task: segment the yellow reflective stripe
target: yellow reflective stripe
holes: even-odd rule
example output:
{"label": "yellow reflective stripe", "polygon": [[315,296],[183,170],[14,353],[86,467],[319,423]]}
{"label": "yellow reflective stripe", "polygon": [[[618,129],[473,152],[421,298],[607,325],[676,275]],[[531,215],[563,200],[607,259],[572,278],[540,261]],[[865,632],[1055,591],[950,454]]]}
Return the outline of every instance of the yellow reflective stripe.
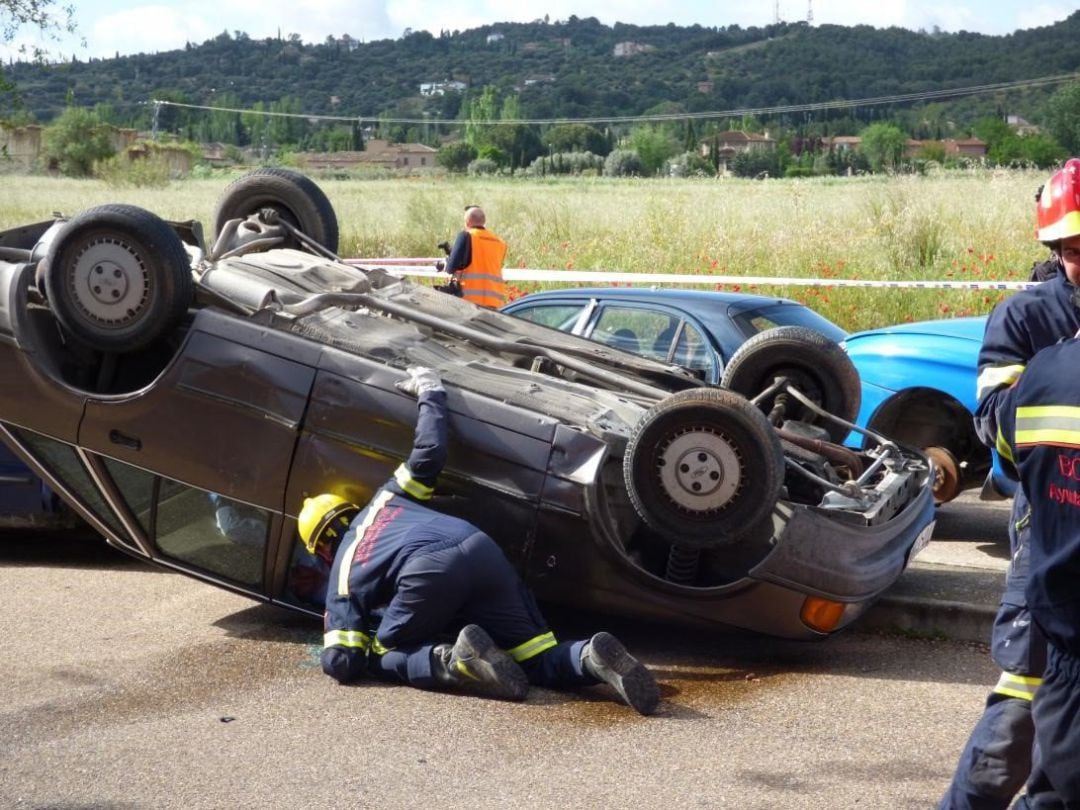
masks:
{"label": "yellow reflective stripe", "polygon": [[370,506],[367,514],[363,522],[357,529],[354,539],[345,550],[340,563],[337,593],[341,596],[348,596],[349,592],[348,582],[351,569],[351,561],[357,548],[362,541],[366,532],[374,521],[377,515],[394,494],[386,490],[382,490]]}
{"label": "yellow reflective stripe", "polygon": [[557,641],[554,635],[550,630],[533,638],[507,651],[508,654],[518,663],[525,661],[557,645]]}
{"label": "yellow reflective stripe", "polygon": [[1005,436],[999,423],[995,444],[995,448],[1001,457],[1005,459],[1011,463],[1015,463],[1012,448]]}
{"label": "yellow reflective stripe", "polygon": [[366,651],[371,647],[371,639],[367,634],[361,631],[351,630],[335,630],[324,633],[324,647],[330,647],[334,646],[358,649]]}
{"label": "yellow reflective stripe", "polygon": [[434,490],[433,488],[422,483],[413,478],[411,472],[406,464],[401,464],[396,470],[394,474],[395,481],[407,494],[419,500],[428,500],[432,498]]}
{"label": "yellow reflective stripe", "polygon": [[455,668],[459,673],[472,680],[476,681],[480,680],[479,676],[470,671],[466,663],[460,659],[455,662]]}
{"label": "yellow reflective stripe", "polygon": [[1041,677],[1020,676],[1007,672],[1003,672],[997,684],[993,690],[994,693],[1025,700],[1032,700],[1038,687],[1043,682]]}
{"label": "yellow reflective stripe", "polygon": [[1048,406],[1024,406],[1017,408],[1015,446],[1043,444],[1080,447],[1080,407],[1060,405]]}
{"label": "yellow reflective stripe", "polygon": [[1026,367],[1022,364],[1014,364],[1005,366],[993,366],[985,368],[977,377],[977,400],[981,400],[987,393],[999,387],[1008,387],[1015,383]]}
{"label": "yellow reflective stripe", "polygon": [[393,649],[385,647],[377,637],[372,639],[371,646],[371,652],[377,655],[381,656]]}

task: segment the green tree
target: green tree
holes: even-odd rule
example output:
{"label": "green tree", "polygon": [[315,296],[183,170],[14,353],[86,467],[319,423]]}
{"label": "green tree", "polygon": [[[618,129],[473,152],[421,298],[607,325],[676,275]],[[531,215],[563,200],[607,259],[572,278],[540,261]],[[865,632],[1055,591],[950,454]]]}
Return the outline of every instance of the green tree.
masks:
{"label": "green tree", "polygon": [[451,172],[465,172],[470,162],[477,158],[477,149],[465,141],[457,141],[445,145],[439,149],[436,155],[436,162]]}
{"label": "green tree", "polygon": [[[21,28],[29,26],[36,29],[55,43],[63,33],[75,33],[77,28],[74,18],[74,5],[62,5],[54,0],[0,0],[0,40],[7,42],[12,41]],[[41,58],[46,54],[40,46],[29,49],[29,55],[35,58]],[[24,46],[19,49],[21,53],[28,54],[28,49]]]}
{"label": "green tree", "polygon": [[1080,154],[1080,83],[1071,83],[1061,88],[1048,100],[1044,117],[1047,131],[1071,154]]}
{"label": "green tree", "polygon": [[115,152],[110,136],[109,127],[103,125],[96,114],[85,109],[70,106],[45,129],[42,156],[50,163],[54,163],[64,175],[83,177],[90,175],[95,161],[111,157]]}
{"label": "green tree", "polygon": [[642,165],[642,170],[645,175],[655,175],[663,167],[664,163],[679,152],[678,145],[667,133],[656,127],[646,126],[636,128],[632,131],[628,140],[631,150],[637,153]]}
{"label": "green tree", "polygon": [[552,153],[590,152],[600,156],[606,156],[611,149],[604,134],[592,126],[587,124],[567,123],[554,125],[543,134],[542,140]]}
{"label": "green tree", "polygon": [[892,170],[899,166],[903,157],[907,136],[904,132],[894,125],[880,123],[869,126],[860,132],[861,142],[861,148],[873,171]]}
{"label": "green tree", "polygon": [[1043,169],[1056,167],[1062,163],[1068,158],[1070,151],[1064,147],[1053,137],[1044,133],[1037,133],[1018,138],[1021,156],[1024,161]]}

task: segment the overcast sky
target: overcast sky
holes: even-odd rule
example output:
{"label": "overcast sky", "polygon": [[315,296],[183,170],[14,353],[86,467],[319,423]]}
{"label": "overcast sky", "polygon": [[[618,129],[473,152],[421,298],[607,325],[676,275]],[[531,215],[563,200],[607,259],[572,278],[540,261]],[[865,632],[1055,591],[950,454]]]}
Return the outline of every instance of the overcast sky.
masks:
{"label": "overcast sky", "polygon": [[[68,58],[73,53],[81,58],[177,49],[190,42],[196,45],[223,32],[243,31],[255,38],[296,33],[306,42],[323,42],[327,36],[347,34],[363,41],[400,37],[405,30],[462,30],[500,22],[527,21],[548,15],[553,22],[573,16],[598,18],[602,23],[665,24],[716,26],[763,26],[773,22],[778,4],[782,21],[805,20],[812,3],[813,24],[865,25],[930,30],[935,26],[949,32],[964,30],[996,35],[1053,24],[1077,10],[1075,0],[890,0],[881,3],[862,0],[696,0],[623,0],[614,13],[610,0],[561,0],[540,4],[482,0],[452,3],[427,0],[180,0],[164,0],[142,4],[135,0],[75,0],[75,18],[86,47],[71,41],[46,46]],[[44,44],[29,32],[20,32],[15,41]],[[5,61],[12,47],[0,47]]]}

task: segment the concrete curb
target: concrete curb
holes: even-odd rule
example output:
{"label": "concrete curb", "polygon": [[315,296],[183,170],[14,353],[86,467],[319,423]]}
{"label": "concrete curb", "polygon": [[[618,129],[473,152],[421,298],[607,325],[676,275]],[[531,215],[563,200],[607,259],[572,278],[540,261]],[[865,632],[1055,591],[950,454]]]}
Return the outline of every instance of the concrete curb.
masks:
{"label": "concrete curb", "polygon": [[1004,571],[921,563],[915,562],[903,575],[856,624],[857,628],[963,641],[989,643],[993,622],[1004,586],[1005,576]]}

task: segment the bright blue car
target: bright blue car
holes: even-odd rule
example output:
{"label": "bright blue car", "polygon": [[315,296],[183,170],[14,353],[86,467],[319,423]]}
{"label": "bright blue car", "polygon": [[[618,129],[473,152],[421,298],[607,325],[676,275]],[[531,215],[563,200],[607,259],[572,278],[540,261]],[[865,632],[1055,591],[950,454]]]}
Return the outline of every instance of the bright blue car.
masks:
{"label": "bright blue car", "polygon": [[[985,485],[983,497],[1010,496],[1016,487],[1000,471],[997,460],[976,436],[972,416],[976,403],[977,360],[987,320],[985,316],[910,323],[850,334],[843,344],[858,369],[862,384],[862,401],[857,423],[902,443],[924,448],[935,464],[937,475],[934,492],[938,504],[954,499],[962,490]],[[992,467],[996,474],[987,479]]]}

